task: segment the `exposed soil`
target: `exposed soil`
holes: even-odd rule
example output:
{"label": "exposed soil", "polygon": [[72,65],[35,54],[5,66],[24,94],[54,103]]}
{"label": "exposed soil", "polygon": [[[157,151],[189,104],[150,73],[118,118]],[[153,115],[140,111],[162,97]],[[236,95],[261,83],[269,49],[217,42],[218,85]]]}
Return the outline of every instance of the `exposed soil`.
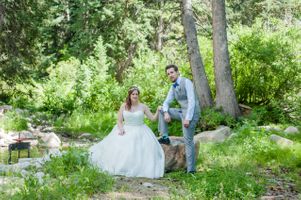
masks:
{"label": "exposed soil", "polygon": [[115,178],[116,183],[112,192],[104,194],[95,194],[90,198],[94,200],[99,199],[132,199],[169,199],[170,197],[168,185],[168,180],[164,179],[158,179],[136,178],[131,178],[116,176]]}
{"label": "exposed soil", "polygon": [[[264,173],[265,173],[268,178],[268,183],[267,185],[265,194],[261,197],[261,200],[300,200],[301,196],[296,189],[296,187],[295,183],[287,178],[285,179],[276,175],[277,174],[273,173],[271,169],[266,169]],[[281,169],[282,175],[283,175],[287,173],[286,169]]]}

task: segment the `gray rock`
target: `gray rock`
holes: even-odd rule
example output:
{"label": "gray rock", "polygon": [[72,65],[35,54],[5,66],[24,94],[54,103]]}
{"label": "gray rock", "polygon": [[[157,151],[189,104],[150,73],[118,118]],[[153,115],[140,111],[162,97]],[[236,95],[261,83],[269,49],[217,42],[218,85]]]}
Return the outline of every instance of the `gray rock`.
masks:
{"label": "gray rock", "polygon": [[0,113],[3,114],[8,111],[12,110],[14,108],[12,106],[8,105],[2,105],[4,106],[0,106]]}
{"label": "gray rock", "polygon": [[22,142],[29,142],[30,144],[30,146],[37,146],[39,144],[38,140],[25,140]]}
{"label": "gray rock", "polygon": [[48,133],[46,134],[41,138],[44,143],[45,146],[49,148],[59,148],[61,144],[61,140],[60,139],[55,133],[51,132],[52,133]]}
{"label": "gray rock", "polygon": [[92,140],[94,139],[94,136],[92,134],[88,133],[84,133],[82,134],[77,138],[81,139],[85,139]]}
{"label": "gray rock", "polygon": [[4,146],[7,147],[10,143],[14,143],[16,141],[12,139],[14,138],[12,137],[8,134],[3,133],[1,134],[0,132],[0,146]]}
{"label": "gray rock", "polygon": [[148,182],[144,182],[142,185],[145,187],[149,187],[147,188],[153,187],[153,184]]}
{"label": "gray rock", "polygon": [[25,169],[32,165],[32,163],[30,162],[21,162],[23,163],[19,163],[12,165],[16,168],[14,169],[20,168],[16,171],[19,171],[23,169]]}
{"label": "gray rock", "polygon": [[21,131],[20,134],[20,138],[34,138],[34,134],[33,136],[32,132],[28,131]]}
{"label": "gray rock", "polygon": [[8,165],[0,164],[0,172],[7,172],[9,170],[9,166]]}
{"label": "gray rock", "polygon": [[18,163],[30,162],[35,158],[19,158],[18,161]]}
{"label": "gray rock", "polygon": [[264,200],[281,200],[285,199],[283,195],[275,195],[277,196],[273,195],[271,196],[263,196],[259,199]]}
{"label": "gray rock", "polygon": [[6,147],[9,146],[5,143],[4,139],[0,139],[0,147]]}
{"label": "gray rock", "polygon": [[293,141],[290,140],[274,134],[273,133],[270,137],[270,140],[274,142],[280,146],[284,147],[288,147],[293,145]]}
{"label": "gray rock", "polygon": [[19,109],[21,108],[17,108],[16,107],[15,112],[19,114],[23,114],[23,113],[27,112],[27,110]]}
{"label": "gray rock", "polygon": [[288,127],[283,131],[287,134],[295,134],[299,133],[299,132],[298,128],[293,126],[290,126]]}
{"label": "gray rock", "polygon": [[4,130],[1,128],[0,129],[0,139],[2,135],[6,134]]}
{"label": "gray rock", "polygon": [[37,172],[35,175],[35,177],[39,180],[37,181],[41,184],[43,184],[44,180],[43,182],[43,178],[45,174],[42,172]]}
{"label": "gray rock", "polygon": [[23,171],[22,169],[20,173],[23,178],[27,177],[29,174],[29,172],[23,169]]}
{"label": "gray rock", "polygon": [[42,137],[46,134],[44,133],[42,133],[39,129],[31,129],[30,131],[33,135],[35,137]]}
{"label": "gray rock", "polygon": [[50,161],[51,159],[51,157],[63,156],[61,155],[65,152],[60,152],[60,150],[55,148],[51,148],[53,149],[49,149],[47,155],[46,155],[42,158],[43,162]]}
{"label": "gray rock", "polygon": [[41,126],[38,126],[37,125],[36,130],[40,131],[45,127]]}
{"label": "gray rock", "polygon": [[54,127],[48,126],[46,127],[45,127],[41,130],[44,132],[49,132],[54,131]]}
{"label": "gray rock", "polygon": [[263,129],[267,131],[281,131],[281,129],[279,127],[275,126],[267,125],[269,126],[260,126],[257,128]]}
{"label": "gray rock", "polygon": [[218,130],[208,131],[202,132],[194,136],[194,140],[196,141],[205,142],[203,143],[210,142],[222,142],[226,140],[231,134],[231,129],[229,127],[223,126],[217,129]]}

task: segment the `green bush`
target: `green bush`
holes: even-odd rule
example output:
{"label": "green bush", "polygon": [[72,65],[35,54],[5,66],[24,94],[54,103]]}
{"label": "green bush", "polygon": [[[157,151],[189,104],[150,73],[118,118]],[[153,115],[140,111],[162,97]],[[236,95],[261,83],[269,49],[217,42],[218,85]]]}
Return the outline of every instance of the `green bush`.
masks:
{"label": "green bush", "polygon": [[102,138],[108,134],[117,122],[116,116],[117,116],[116,112],[106,112],[104,111],[100,112],[96,112],[76,110],[70,115],[62,115],[55,120],[54,122],[54,126],[57,131],[62,132],[69,133],[71,137],[76,137],[80,135],[82,133],[91,133],[98,137]]}
{"label": "green bush", "polygon": [[87,152],[80,149],[71,148],[61,156],[53,157],[52,156],[51,160],[45,163],[44,168],[45,173],[49,174],[50,176],[55,178],[56,177],[65,176],[73,173],[77,171],[82,167],[83,167],[89,166],[88,156]]}
{"label": "green bush", "polygon": [[219,109],[207,108],[202,111],[199,123],[199,125],[198,125],[202,131],[209,130],[213,130],[217,128],[221,125],[232,127],[231,128],[235,126],[237,122],[236,121],[234,118],[229,115],[225,114],[222,113]]}
{"label": "green bush", "polygon": [[49,161],[45,163],[44,171],[46,175],[43,177],[43,183],[41,183],[33,175],[25,179],[24,187],[20,188],[10,199],[61,199],[62,197],[65,199],[88,199],[93,194],[100,192],[106,192],[111,190],[114,183],[112,178],[98,169],[90,165],[88,159],[89,158],[87,152],[77,149],[70,149],[60,157],[54,157]]}
{"label": "green bush", "polygon": [[300,31],[297,31],[297,28],[285,28],[273,32],[264,29],[259,22],[252,27],[244,27],[246,26],[237,27],[233,30],[236,34],[232,36],[230,48],[232,72],[235,85],[236,92],[239,102],[254,104],[268,104],[272,99],[277,100],[282,100],[285,94],[299,92],[298,90],[301,83],[301,66],[299,61],[298,63],[298,51],[300,51]]}
{"label": "green bush", "polygon": [[[55,114],[68,113],[72,113],[72,111],[80,107],[88,109],[95,110],[110,108],[111,104],[106,105],[112,99],[102,98],[103,96],[112,95],[110,91],[114,85],[115,81],[108,82],[109,78],[107,71],[108,67],[106,59],[106,55],[101,38],[99,38],[95,46],[93,54],[85,60],[81,61],[73,57],[72,57],[65,61],[62,61],[52,66],[48,70],[49,74],[48,78],[43,81],[45,82],[36,84],[37,88],[35,92],[36,104],[45,109]],[[105,101],[101,100],[105,99]]]}
{"label": "green bush", "polygon": [[0,125],[4,130],[9,131],[18,131],[27,130],[28,126],[27,125],[26,113],[21,113],[14,110],[10,111],[7,111],[9,112],[5,113],[4,117],[0,119]]}
{"label": "green bush", "polygon": [[281,105],[277,102],[272,101],[270,104],[266,105],[258,106],[254,106],[250,115],[246,116],[246,119],[253,121],[254,123],[258,125],[277,124],[286,124],[294,121],[290,115],[289,117],[289,113],[287,113]]}

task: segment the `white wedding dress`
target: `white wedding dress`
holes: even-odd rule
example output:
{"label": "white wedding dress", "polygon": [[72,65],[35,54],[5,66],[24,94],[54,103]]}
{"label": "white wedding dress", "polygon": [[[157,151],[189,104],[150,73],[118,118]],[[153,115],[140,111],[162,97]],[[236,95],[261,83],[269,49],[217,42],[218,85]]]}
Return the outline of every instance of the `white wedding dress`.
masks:
{"label": "white wedding dress", "polygon": [[94,145],[89,149],[91,162],[102,170],[107,172],[112,175],[123,175],[129,177],[137,177],[158,178],[163,176],[164,172],[164,159],[165,159],[163,150],[157,139],[152,131],[148,126],[144,124],[144,112],[142,111],[131,112],[127,111],[123,111],[124,125],[125,135],[119,135],[119,130],[117,124],[113,129],[109,135],[105,137],[102,141]]}

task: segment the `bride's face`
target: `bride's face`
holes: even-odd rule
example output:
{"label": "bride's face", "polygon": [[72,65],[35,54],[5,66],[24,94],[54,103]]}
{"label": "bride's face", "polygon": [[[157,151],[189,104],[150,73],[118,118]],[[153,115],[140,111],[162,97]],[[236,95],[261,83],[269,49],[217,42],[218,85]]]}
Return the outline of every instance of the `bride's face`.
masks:
{"label": "bride's face", "polygon": [[139,94],[137,90],[135,90],[131,93],[130,97],[132,102],[137,102],[139,99]]}

